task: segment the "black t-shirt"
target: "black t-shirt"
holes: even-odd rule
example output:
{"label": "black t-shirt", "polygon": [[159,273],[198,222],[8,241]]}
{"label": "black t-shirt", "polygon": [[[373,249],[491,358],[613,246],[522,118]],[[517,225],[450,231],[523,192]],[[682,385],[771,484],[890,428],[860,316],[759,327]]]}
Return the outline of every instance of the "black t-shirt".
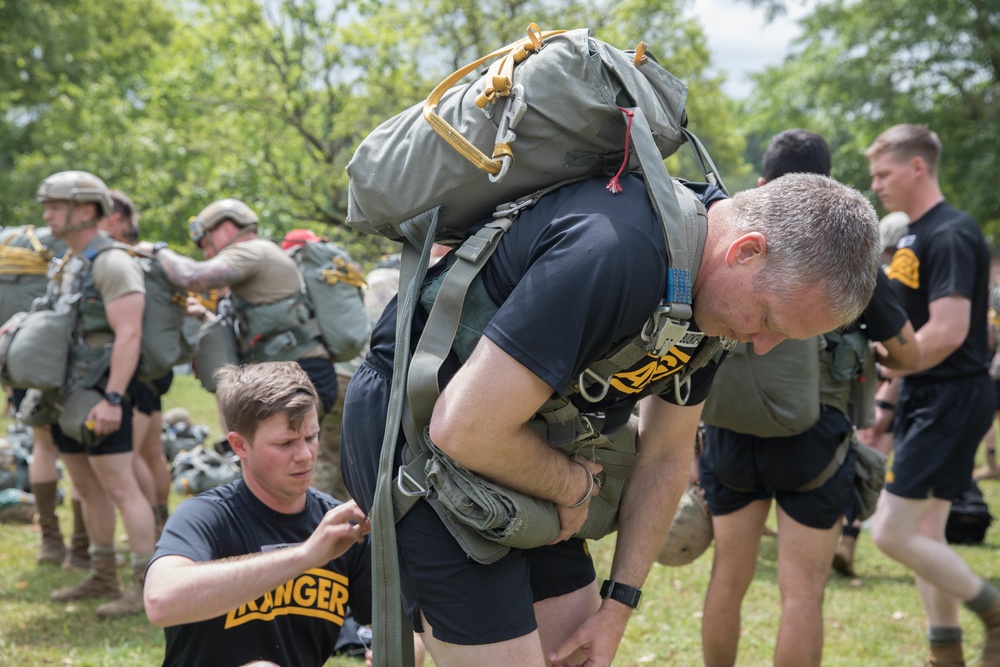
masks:
{"label": "black t-shirt", "polygon": [[870,340],[878,342],[889,340],[900,332],[908,319],[900,301],[893,289],[892,283],[883,271],[879,271],[877,275],[876,284],[871,300],[859,320],[860,325]]}
{"label": "black t-shirt", "polygon": [[[360,624],[371,622],[371,577],[369,540],[351,548],[340,558],[302,573],[274,591],[226,614],[209,620],[165,628],[166,650],[163,664],[177,667],[241,665],[257,659],[269,660],[281,665],[322,666],[333,652],[348,605]],[[209,490],[180,504],[168,520],[156,549],[154,559],[167,555],[179,555],[201,562],[273,550],[302,543],[310,536],[327,511],[340,503],[327,495],[309,488],[305,510],[296,514],[283,514],[266,507],[240,480]]]}
{"label": "black t-shirt", "polygon": [[971,217],[942,201],[909,226],[908,233],[900,239],[887,272],[914,328],[918,330],[929,321],[929,302],[949,296],[963,296],[971,301],[970,327],[968,335],[960,347],[934,368],[912,375],[906,379],[938,379],[968,376],[987,371],[990,359],[987,346],[987,317],[989,282],[989,251],[983,235]]}
{"label": "black t-shirt", "polygon": [[[607,178],[590,179],[559,188],[522,213],[504,236],[482,273],[487,293],[501,307],[483,332],[485,336],[561,394],[586,368],[636,337],[663,296],[667,266],[662,227],[652,207],[643,180],[631,174],[622,179],[623,191],[614,195],[606,189]],[[605,433],[624,424],[636,402],[648,393],[649,384],[681,370],[704,340],[700,339],[690,346],[677,345],[661,359],[648,357],[613,377],[608,395],[598,403],[588,403],[579,397],[573,398],[584,411],[605,413]],[[373,333],[371,351],[391,368],[393,362],[395,301],[384,312]],[[707,395],[716,368],[707,366],[693,375],[689,405],[700,403]],[[726,196],[719,189],[699,184],[688,185],[707,205]],[[427,316],[418,308],[412,341],[416,341]],[[441,372],[445,381],[457,370],[458,362],[452,358]],[[665,392],[661,397],[674,403],[673,392]],[[443,269],[436,265],[429,276]],[[698,332],[694,322],[690,331]]]}

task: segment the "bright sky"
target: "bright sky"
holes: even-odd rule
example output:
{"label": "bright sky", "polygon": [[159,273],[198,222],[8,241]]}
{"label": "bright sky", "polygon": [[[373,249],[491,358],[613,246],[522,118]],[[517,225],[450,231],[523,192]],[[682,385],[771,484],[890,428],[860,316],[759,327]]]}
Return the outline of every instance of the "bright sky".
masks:
{"label": "bright sky", "polygon": [[753,87],[747,73],[760,71],[767,66],[780,63],[788,51],[789,44],[800,32],[796,20],[807,12],[806,3],[795,0],[788,0],[789,12],[767,23],[763,9],[753,8],[747,1],[729,0],[693,0],[688,11],[701,25],[707,37],[714,71],[727,75],[723,90],[732,97],[739,99],[747,97]]}

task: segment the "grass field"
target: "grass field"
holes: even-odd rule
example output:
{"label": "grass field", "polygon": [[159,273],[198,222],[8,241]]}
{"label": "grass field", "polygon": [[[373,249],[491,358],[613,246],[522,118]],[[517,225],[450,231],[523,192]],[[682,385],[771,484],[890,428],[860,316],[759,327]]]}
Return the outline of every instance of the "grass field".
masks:
{"label": "grass field", "polygon": [[[82,667],[125,667],[161,664],[163,652],[163,633],[140,616],[104,622],[93,614],[98,602],[86,601],[67,605],[48,602],[48,594],[55,588],[76,583],[82,574],[35,565],[38,535],[33,526],[0,523],[0,666],[56,665]],[[830,667],[910,667],[922,664],[925,651],[921,605],[910,573],[880,554],[866,534],[862,536],[856,557],[860,578],[851,580],[832,574],[826,592],[824,665]],[[710,573],[712,549],[692,564],[678,569],[656,565],[644,587],[643,605],[633,616],[614,665],[622,666],[657,665],[700,667],[700,612]],[[770,665],[781,612],[776,581],[776,540],[764,537],[759,554],[757,576],[744,602],[739,665],[749,667]],[[184,405],[192,414],[195,422],[212,426],[212,438],[219,436],[214,401],[191,376],[178,376],[165,401],[165,408]],[[992,527],[983,546],[957,548],[972,568],[1000,588],[1000,567],[997,556],[1000,545],[1000,528]],[[973,666],[983,635],[978,619],[964,609],[961,617],[966,639],[966,654]],[[592,545],[599,579],[607,577],[613,546],[613,536]],[[1000,512],[1000,481],[986,481],[981,486],[994,512]],[[359,659],[332,658],[327,665],[361,667]],[[59,510],[66,533],[72,519],[66,503]],[[172,507],[183,499],[179,496],[172,497]],[[9,420],[0,420],[3,433]]]}

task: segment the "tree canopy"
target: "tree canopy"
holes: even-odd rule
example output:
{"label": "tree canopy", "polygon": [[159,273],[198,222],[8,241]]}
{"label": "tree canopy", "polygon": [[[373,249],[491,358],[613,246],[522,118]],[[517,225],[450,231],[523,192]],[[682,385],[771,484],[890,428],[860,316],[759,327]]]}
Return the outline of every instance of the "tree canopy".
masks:
{"label": "tree canopy", "polygon": [[[784,62],[756,76],[756,89],[746,105],[749,139],[748,159],[756,165],[769,137],[787,127],[804,127],[824,134],[834,150],[834,176],[865,191],[871,185],[863,151],[880,132],[897,123],[924,123],[940,135],[944,147],[939,174],[944,195],[955,205],[970,212],[990,234],[1000,233],[1000,200],[991,184],[1000,167],[1000,4],[986,0],[953,0],[945,4],[933,0],[822,0],[805,20],[803,33]],[[777,0],[755,0],[780,11],[782,3]]]}
{"label": "tree canopy", "polygon": [[[142,234],[186,247],[186,221],[214,199],[240,197],[260,213],[265,233],[277,235],[295,227],[308,227],[347,244],[358,257],[370,259],[392,247],[345,229],[347,178],[345,168],[358,142],[379,123],[423,99],[435,84],[459,66],[520,37],[531,21],[548,28],[591,26],[594,36],[627,49],[644,39],[662,63],[690,86],[688,111],[692,127],[709,148],[724,174],[748,174],[734,103],[721,93],[721,80],[706,75],[709,56],[700,27],[682,17],[683,0],[589,0],[557,3],[550,0],[435,0],[428,2],[365,0],[204,0],[199,2],[159,0],[70,0],[23,3],[0,0],[0,82],[0,224],[36,223],[40,214],[31,197],[38,182],[55,171],[74,168],[89,170],[131,195],[142,212]],[[690,157],[676,158],[669,164],[671,169],[696,178]]]}

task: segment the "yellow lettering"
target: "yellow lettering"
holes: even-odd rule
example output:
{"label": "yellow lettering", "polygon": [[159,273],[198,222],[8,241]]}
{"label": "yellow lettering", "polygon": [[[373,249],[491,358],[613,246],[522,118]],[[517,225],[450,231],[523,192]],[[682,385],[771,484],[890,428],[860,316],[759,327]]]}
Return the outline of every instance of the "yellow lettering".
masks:
{"label": "yellow lettering", "polygon": [[260,613],[266,613],[273,607],[273,603],[272,594],[269,592],[263,596],[259,609]]}
{"label": "yellow lettering", "polygon": [[329,605],[331,582],[328,578],[320,578],[318,584],[318,591],[317,606],[320,608],[325,608]]}
{"label": "yellow lettering", "polygon": [[312,607],[316,599],[316,593],[315,589],[316,579],[310,576],[301,576],[295,583],[293,597],[296,604],[305,607]]}
{"label": "yellow lettering", "polygon": [[274,605],[277,607],[284,606],[290,603],[292,598],[292,593],[294,584],[294,580],[291,580],[275,589],[274,594]]}
{"label": "yellow lettering", "polygon": [[345,614],[345,606],[348,601],[348,589],[344,586],[338,583],[332,582],[332,594],[330,598],[330,602],[328,609],[342,618]]}

